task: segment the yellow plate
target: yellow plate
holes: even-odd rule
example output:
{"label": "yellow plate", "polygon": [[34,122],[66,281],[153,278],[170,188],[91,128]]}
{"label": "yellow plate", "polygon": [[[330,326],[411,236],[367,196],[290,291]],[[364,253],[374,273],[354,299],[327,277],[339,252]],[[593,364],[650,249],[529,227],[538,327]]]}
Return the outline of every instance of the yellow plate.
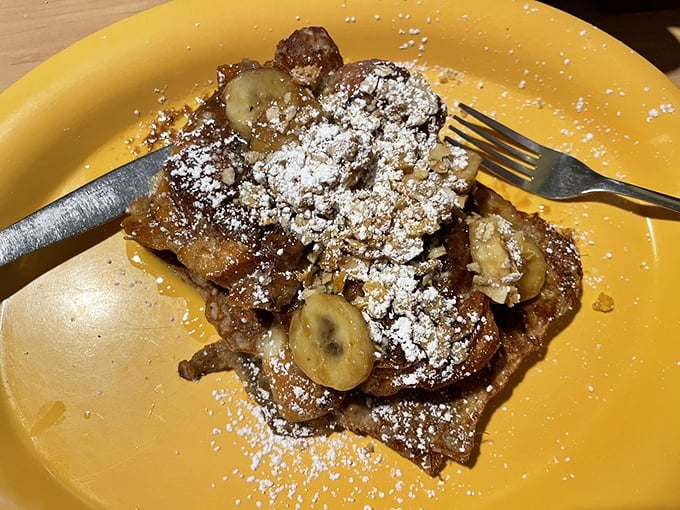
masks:
{"label": "yellow plate", "polygon": [[[451,504],[471,508],[670,508],[680,503],[680,411],[680,347],[675,296],[679,280],[677,216],[619,201],[556,203],[530,197],[484,177],[517,203],[577,232],[585,270],[585,290],[581,309],[565,331],[553,338],[547,351],[494,406],[472,466],[449,465],[440,479],[432,479],[379,444],[346,434],[307,443],[271,438],[231,374],[209,377],[194,385],[178,379],[175,365],[215,334],[203,321],[197,297],[147,254],[125,242],[115,226],[41,252],[1,270],[0,347],[0,506],[23,508],[178,508],[279,507],[436,508]],[[166,4],[99,32],[45,63],[0,96],[0,225],[6,224],[128,159],[157,110],[189,103],[209,90],[216,65],[247,57],[267,60],[277,40],[307,24],[326,25],[348,60],[377,57],[419,63],[450,105],[459,99],[474,104],[528,135],[571,152],[607,174],[680,196],[680,91],[646,61],[595,28],[544,5],[521,0],[358,2],[189,1]],[[591,309],[600,291],[614,298],[615,309],[607,314]]]}

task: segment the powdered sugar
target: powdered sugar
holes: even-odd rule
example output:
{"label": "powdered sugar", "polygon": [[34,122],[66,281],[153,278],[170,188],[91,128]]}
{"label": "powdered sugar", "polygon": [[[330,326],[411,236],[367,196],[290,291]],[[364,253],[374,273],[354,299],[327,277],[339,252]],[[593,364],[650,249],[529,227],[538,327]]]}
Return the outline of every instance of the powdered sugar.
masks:
{"label": "powdered sugar", "polygon": [[[213,396],[217,404],[229,404],[222,407],[226,421],[223,426],[212,428],[209,446],[215,455],[223,455],[222,445],[237,443],[248,460],[243,468],[230,468],[221,478],[223,484],[229,484],[235,479],[243,480],[251,488],[249,492],[240,492],[234,496],[233,504],[263,507],[327,508],[329,503],[339,497],[335,489],[338,483],[348,488],[342,494],[347,501],[380,502],[382,506],[392,501],[391,508],[404,503],[406,498],[413,500],[420,497],[436,498],[438,490],[444,490],[444,481],[424,478],[408,482],[408,474],[378,451],[372,442],[345,434],[334,434],[325,438],[280,436],[273,433],[267,424],[261,407],[246,400],[237,390],[213,389]],[[211,408],[208,413],[213,416],[214,412]]]}
{"label": "powdered sugar", "polygon": [[224,173],[213,165],[213,154],[218,148],[216,143],[205,147],[196,147],[193,151],[188,151],[180,157],[176,155],[171,156],[171,168],[170,175],[175,178],[187,183],[188,191],[195,195],[207,196],[210,206],[214,209],[218,209],[227,197],[227,193],[221,184],[221,180],[215,179],[214,175]]}
{"label": "powdered sugar", "polygon": [[444,107],[422,75],[409,75],[387,64],[377,64],[355,87],[345,84],[318,97],[324,114],[313,123],[301,129],[296,139],[269,153],[248,155],[253,159],[253,181],[241,183],[237,202],[247,209],[259,225],[279,224],[313,250],[314,256],[302,293],[328,291],[326,285],[341,273],[363,285],[364,296],[354,302],[363,312],[374,340],[380,346],[398,345],[409,360],[427,360],[437,366],[447,360],[464,361],[465,349],[449,341],[459,315],[455,299],[444,299],[431,284],[423,284],[424,278],[441,271],[441,264],[435,260],[424,263],[424,236],[435,233],[462,206],[477,169],[469,165],[467,151],[443,145],[438,138],[439,119],[444,115]]}

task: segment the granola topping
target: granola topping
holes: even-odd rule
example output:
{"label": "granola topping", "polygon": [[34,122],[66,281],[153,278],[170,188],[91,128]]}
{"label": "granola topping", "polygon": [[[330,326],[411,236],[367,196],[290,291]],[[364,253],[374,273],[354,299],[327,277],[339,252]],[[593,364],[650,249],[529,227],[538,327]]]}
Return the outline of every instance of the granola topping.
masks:
{"label": "granola topping", "polygon": [[[435,367],[447,360],[458,362],[464,360],[465,347],[450,341],[461,320],[455,299],[445,298],[430,284],[424,284],[442,269],[436,259],[426,260],[424,237],[435,232],[451,218],[454,210],[462,208],[475,173],[468,166],[468,152],[440,143],[433,118],[440,113],[441,103],[422,76],[395,77],[392,67],[378,65],[353,91],[343,88],[319,97],[324,115],[301,131],[296,139],[269,153],[249,153],[253,163],[253,181],[240,185],[238,202],[248,210],[259,225],[279,224],[292,233],[305,245],[312,247],[313,259],[303,278],[303,294],[333,290],[332,283],[340,278],[362,283],[364,295],[355,299],[354,304],[361,309],[374,339],[381,346],[396,341],[409,361],[428,359]],[[477,317],[466,317],[465,321],[474,321]]]}

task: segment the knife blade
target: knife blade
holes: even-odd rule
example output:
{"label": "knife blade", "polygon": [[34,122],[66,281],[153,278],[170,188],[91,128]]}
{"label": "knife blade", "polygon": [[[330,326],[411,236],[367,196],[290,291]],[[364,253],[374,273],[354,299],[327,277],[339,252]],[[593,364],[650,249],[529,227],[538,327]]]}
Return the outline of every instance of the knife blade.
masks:
{"label": "knife blade", "polygon": [[167,146],[121,166],[70,193],[0,231],[0,267],[38,249],[87,231],[104,224],[124,214],[127,207],[136,197],[148,195],[154,175],[158,172],[170,153],[172,146]]}

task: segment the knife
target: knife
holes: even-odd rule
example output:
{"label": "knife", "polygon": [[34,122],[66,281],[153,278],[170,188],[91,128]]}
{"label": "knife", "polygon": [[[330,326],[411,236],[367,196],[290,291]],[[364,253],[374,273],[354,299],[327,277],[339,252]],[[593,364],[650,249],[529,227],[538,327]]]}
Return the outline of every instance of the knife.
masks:
{"label": "knife", "polygon": [[170,153],[172,146],[167,146],[128,163],[112,171],[81,187],[0,231],[0,267],[38,249],[87,231],[106,223],[124,214],[129,204],[138,196],[145,196],[149,194],[153,176],[158,172]]}

